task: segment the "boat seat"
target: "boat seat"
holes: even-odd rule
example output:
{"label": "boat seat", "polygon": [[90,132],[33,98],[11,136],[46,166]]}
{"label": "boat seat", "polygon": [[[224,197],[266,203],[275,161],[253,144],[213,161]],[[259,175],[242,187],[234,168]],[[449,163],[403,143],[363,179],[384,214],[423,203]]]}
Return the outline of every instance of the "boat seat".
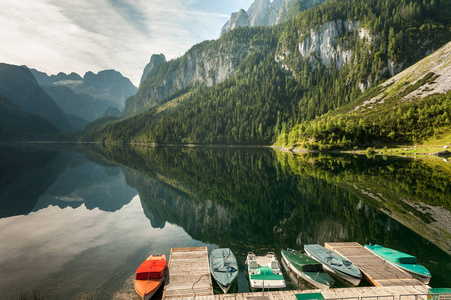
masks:
{"label": "boat seat", "polygon": [[271,269],[276,270],[280,270],[279,264],[275,261],[271,261],[270,264]]}
{"label": "boat seat", "polygon": [[258,265],[256,261],[250,261],[249,265],[249,269],[253,270],[257,270],[258,269]]}

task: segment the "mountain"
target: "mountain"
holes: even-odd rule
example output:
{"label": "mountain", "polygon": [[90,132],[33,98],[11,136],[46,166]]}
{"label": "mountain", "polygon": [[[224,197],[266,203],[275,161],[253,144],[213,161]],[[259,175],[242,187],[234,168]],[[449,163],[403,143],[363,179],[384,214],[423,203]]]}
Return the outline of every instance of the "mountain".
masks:
{"label": "mountain", "polygon": [[412,0],[408,4],[394,0],[378,1],[349,0],[345,1],[328,1],[303,11],[294,18],[275,26],[238,27],[214,41],[207,41],[194,46],[180,58],[155,65],[141,85],[136,95],[128,99],[121,119],[94,127],[82,138],[88,141],[158,143],[270,144],[276,141],[277,137],[288,133],[292,127],[349,104],[371,89],[433,52],[451,40],[451,3],[446,1]]}
{"label": "mountain", "polygon": [[45,89],[52,96],[59,107],[69,114],[74,114],[89,121],[93,121],[101,116],[109,107],[114,107],[120,110],[124,109],[125,100],[136,93],[137,89],[128,78],[122,76],[122,74],[114,70],[107,70],[101,71],[96,74],[92,72],[87,72],[83,78],[79,75],[75,73],[66,74],[61,72],[56,75],[48,75],[35,69],[31,69],[31,71],[41,87]]}
{"label": "mountain", "polygon": [[106,105],[114,105],[111,103],[107,103],[104,101],[100,101],[92,97],[82,93],[77,93],[72,89],[65,85],[55,85],[51,86],[41,86],[47,93],[64,112],[68,114],[72,114],[84,119],[86,121],[81,125],[84,125],[99,118],[108,108]]}
{"label": "mountain", "polygon": [[18,106],[4,96],[0,94],[0,140],[4,140],[22,138],[27,138],[34,137],[39,134],[56,133],[60,132],[56,126],[43,117],[30,113],[25,112]]}
{"label": "mountain", "polygon": [[[30,69],[33,75],[37,81],[40,86],[50,86],[55,84],[59,82],[66,82],[67,85],[69,82],[73,82],[73,84],[76,84],[83,80],[81,76],[76,73],[72,72],[73,73],[68,74],[61,72],[56,75],[50,75],[50,76],[43,72],[39,71],[35,69]],[[22,66],[25,67],[27,66]]]}
{"label": "mountain", "polygon": [[125,100],[136,93],[137,89],[128,78],[122,76],[122,74],[114,70],[105,70],[97,73],[89,72],[86,73],[83,78],[83,82],[75,88],[75,92],[84,93],[98,99],[105,101],[111,101],[116,108],[123,109]]}
{"label": "mountain", "polygon": [[[141,84],[137,93],[126,101],[125,107],[122,115],[124,116],[150,108],[160,104],[170,96],[176,93],[182,93],[191,87],[203,84],[210,87],[223,82],[228,78],[237,70],[239,62],[243,60],[249,53],[252,47],[259,48],[271,46],[275,49],[275,45],[266,45],[263,36],[255,36],[254,42],[251,38],[253,33],[243,32],[240,34],[227,35],[217,41],[206,41],[194,46],[190,49],[180,58],[166,62],[162,62],[155,64]],[[264,35],[264,29],[260,29],[260,34]]]}
{"label": "mountain", "polygon": [[440,140],[445,143],[449,143],[451,128],[451,91],[451,41],[437,51],[378,86],[372,89],[353,102],[312,121],[306,122],[294,127],[290,132],[279,136],[278,144],[313,149],[349,148],[353,146],[387,144],[424,143],[429,139]]}
{"label": "mountain", "polygon": [[165,58],[164,54],[153,54],[151,57],[150,61],[146,66],[144,69],[140,82],[140,85],[147,77],[147,76],[156,65],[162,63],[166,62],[166,58]]}
{"label": "mountain", "polygon": [[293,17],[305,10],[306,10],[325,1],[326,0],[285,0],[255,0],[251,5],[247,11],[242,9],[238,12],[232,13],[230,19],[226,22],[221,30],[221,36],[233,29],[240,27],[255,26],[270,26],[280,24],[288,19]]}
{"label": "mountain", "polygon": [[68,131],[74,130],[74,128],[66,114],[57,106],[53,100],[38,84],[36,80],[28,69],[22,67],[0,63],[0,94],[2,94],[25,112],[43,117],[50,121],[61,130]]}

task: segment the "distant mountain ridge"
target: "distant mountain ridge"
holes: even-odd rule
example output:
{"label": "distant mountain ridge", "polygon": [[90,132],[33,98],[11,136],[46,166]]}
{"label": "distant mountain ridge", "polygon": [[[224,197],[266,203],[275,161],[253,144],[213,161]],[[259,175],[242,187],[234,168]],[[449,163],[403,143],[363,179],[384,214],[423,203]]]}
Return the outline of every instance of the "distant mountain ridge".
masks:
{"label": "distant mountain ridge", "polygon": [[137,89],[128,78],[124,77],[121,73],[114,70],[107,70],[101,71],[96,74],[92,72],[86,72],[83,78],[79,75],[75,73],[66,74],[61,72],[56,75],[48,75],[35,69],[31,69],[32,72],[39,84],[44,87],[49,86],[65,86],[69,88],[74,92],[78,94],[84,94],[91,97],[95,101],[103,101],[105,107],[99,115],[100,116],[104,111],[107,108],[111,106],[122,110],[126,99],[136,93]]}

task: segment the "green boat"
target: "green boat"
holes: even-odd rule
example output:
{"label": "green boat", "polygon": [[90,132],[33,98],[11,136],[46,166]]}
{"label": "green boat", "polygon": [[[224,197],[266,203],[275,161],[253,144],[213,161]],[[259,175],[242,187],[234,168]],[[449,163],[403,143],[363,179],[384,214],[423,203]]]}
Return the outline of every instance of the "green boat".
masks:
{"label": "green boat", "polygon": [[327,289],[331,287],[331,279],[329,275],[324,271],[321,263],[310,257],[296,250],[288,249],[281,251],[283,260],[292,271],[295,272],[298,276],[317,288],[323,289]]}
{"label": "green boat", "polygon": [[210,256],[210,271],[212,276],[216,281],[225,294],[227,293],[230,288],[232,284],[236,279],[238,275],[238,268],[237,261],[232,251],[228,248],[220,248],[213,250]]}
{"label": "green boat", "polygon": [[423,283],[428,284],[431,278],[431,273],[423,266],[418,263],[416,257],[399,251],[388,248],[378,245],[373,245],[365,245],[364,247],[393,265],[405,271]]}

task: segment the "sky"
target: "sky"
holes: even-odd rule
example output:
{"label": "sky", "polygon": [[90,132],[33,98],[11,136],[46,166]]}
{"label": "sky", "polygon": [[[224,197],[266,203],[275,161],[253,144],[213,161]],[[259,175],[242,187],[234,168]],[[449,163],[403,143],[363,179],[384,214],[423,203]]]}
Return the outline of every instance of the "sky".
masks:
{"label": "sky", "polygon": [[138,86],[141,75],[152,54],[165,54],[167,61],[181,56],[196,43],[218,38],[222,27],[229,18],[231,13],[243,9],[247,10],[254,0],[75,0],[0,0],[0,62],[10,64],[27,66],[51,74],[76,72],[82,76],[88,71],[96,72],[108,69],[116,69]]}

